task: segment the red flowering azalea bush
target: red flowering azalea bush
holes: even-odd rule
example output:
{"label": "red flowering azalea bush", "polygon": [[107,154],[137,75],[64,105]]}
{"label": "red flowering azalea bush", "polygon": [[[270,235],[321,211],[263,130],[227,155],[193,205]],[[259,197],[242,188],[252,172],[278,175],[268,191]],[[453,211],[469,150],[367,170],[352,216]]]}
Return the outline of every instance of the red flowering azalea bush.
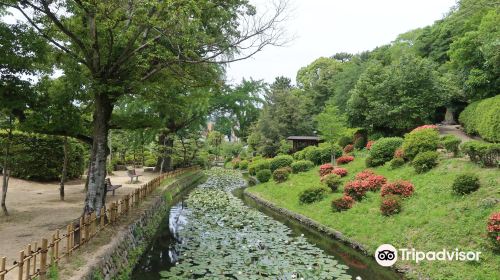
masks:
{"label": "red flowering azalea bush", "polygon": [[496,212],[498,213],[493,213],[489,218],[489,220],[487,226],[488,235],[493,243],[493,247],[494,246],[496,250],[500,251],[500,212]]}
{"label": "red flowering azalea bush", "polygon": [[345,155],[347,156],[342,156],[337,159],[337,164],[345,164],[350,162],[354,160],[354,158],[355,157],[351,156]]}
{"label": "red flowering azalea bush", "polygon": [[398,150],[397,148],[394,154],[394,158],[404,158],[404,150],[402,148],[398,148]]}
{"label": "red flowering azalea bush", "polygon": [[432,129],[437,131],[438,130],[438,126],[436,125],[424,125],[420,126],[412,130],[411,132],[427,129]]}
{"label": "red flowering azalea bush", "polygon": [[355,180],[357,181],[352,181],[347,183],[344,187],[344,194],[351,197],[356,200],[361,200],[366,194],[369,189],[368,183],[364,181]]}
{"label": "red flowering azalea bush", "polygon": [[401,212],[401,201],[399,197],[398,196],[390,195],[392,196],[387,196],[383,198],[381,204],[380,209],[383,215],[385,216],[389,216]]}
{"label": "red flowering azalea bush", "polygon": [[355,200],[352,197],[345,195],[343,197],[336,199],[335,198],[332,202],[332,209],[335,211],[339,212],[347,210],[351,208],[355,204]]}
{"label": "red flowering azalea bush", "polygon": [[401,196],[405,198],[410,196],[413,194],[414,190],[414,186],[410,182],[402,180],[399,180],[392,183],[387,183],[382,186],[381,190],[381,194],[382,196],[393,195],[397,195]]}
{"label": "red flowering azalea bush", "polygon": [[334,168],[332,164],[328,163],[321,165],[320,168],[319,173],[320,171],[320,176],[322,177],[329,174],[333,171]]}
{"label": "red flowering azalea bush", "polygon": [[381,188],[386,182],[387,181],[385,177],[380,175],[373,175],[363,180],[366,182],[367,182],[369,190],[374,191],[381,189]]}
{"label": "red flowering azalea bush", "polygon": [[356,180],[363,180],[371,176],[375,175],[375,173],[370,169],[365,169],[365,170],[357,174],[355,177]]}
{"label": "red flowering azalea bush", "polygon": [[367,142],[366,146],[367,150],[370,150],[372,146],[372,145],[376,142],[371,140]]}
{"label": "red flowering azalea bush", "polygon": [[345,146],[343,150],[345,154],[347,154],[353,151],[354,150],[354,146],[351,144],[349,144]]}
{"label": "red flowering azalea bush", "polygon": [[338,167],[339,168],[335,168],[331,173],[339,175],[341,177],[343,177],[347,175],[348,173],[347,169]]}

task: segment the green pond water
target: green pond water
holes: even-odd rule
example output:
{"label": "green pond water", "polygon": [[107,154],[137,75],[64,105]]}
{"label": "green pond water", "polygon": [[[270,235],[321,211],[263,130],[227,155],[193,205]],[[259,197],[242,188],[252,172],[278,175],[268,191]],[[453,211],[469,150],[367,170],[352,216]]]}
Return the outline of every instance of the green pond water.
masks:
{"label": "green pond water", "polygon": [[157,235],[135,268],[131,279],[143,280],[158,279],[401,279],[400,275],[390,270],[381,267],[372,260],[340,242],[326,238],[319,233],[256,204],[243,196],[242,188],[247,184],[240,174],[234,171],[217,168],[207,172],[208,180],[177,200],[164,224],[159,229]]}

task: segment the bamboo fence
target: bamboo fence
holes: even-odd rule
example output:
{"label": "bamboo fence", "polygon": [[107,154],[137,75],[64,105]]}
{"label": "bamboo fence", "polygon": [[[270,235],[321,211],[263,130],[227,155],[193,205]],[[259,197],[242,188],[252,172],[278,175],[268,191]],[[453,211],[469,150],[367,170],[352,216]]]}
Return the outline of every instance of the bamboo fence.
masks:
{"label": "bamboo fence", "polygon": [[[168,178],[175,177],[181,174],[198,169],[198,167],[189,167],[180,169],[162,174],[130,193],[125,195],[117,201],[109,203],[105,209],[101,207],[100,216],[94,212],[84,216],[67,225],[66,228],[56,230],[49,239],[41,238],[41,243],[28,244],[24,249],[19,251],[19,258],[13,262],[11,266],[7,268],[7,257],[0,258],[0,280],[5,280],[8,274],[10,279],[24,280],[33,279],[37,276],[39,280],[46,280],[47,272],[52,265],[57,265],[63,259],[69,260],[74,252],[87,243],[107,226],[116,223],[120,217],[127,215],[131,209],[138,207],[153,191],[160,187],[163,180]],[[17,279],[16,277],[14,273],[17,272]]]}

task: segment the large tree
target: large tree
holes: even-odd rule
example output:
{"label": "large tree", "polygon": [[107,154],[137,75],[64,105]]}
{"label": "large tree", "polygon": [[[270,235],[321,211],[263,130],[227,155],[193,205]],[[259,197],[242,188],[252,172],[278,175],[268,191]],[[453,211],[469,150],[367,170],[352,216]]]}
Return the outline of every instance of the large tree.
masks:
{"label": "large tree", "polygon": [[[55,49],[59,50],[66,63],[60,66],[64,70],[70,68],[79,70],[86,79],[86,85],[93,107],[93,141],[90,161],[89,184],[84,207],[85,214],[94,211],[98,213],[105,204],[106,195],[104,185],[108,147],[109,124],[114,106],[118,99],[125,94],[140,88],[143,82],[163,72],[170,71],[183,64],[198,64],[202,67],[208,63],[219,63],[243,59],[259,51],[265,46],[280,43],[281,30],[277,25],[281,20],[285,6],[284,2],[279,2],[272,16],[265,18],[256,16],[256,9],[245,0],[213,1],[178,0],[170,1],[149,1],[145,0],[125,1],[116,0],[106,1],[82,0],[2,0],[0,4],[15,9],[24,17],[25,23],[37,31],[38,35],[49,41]],[[236,56],[242,49],[251,50],[242,56]]]}

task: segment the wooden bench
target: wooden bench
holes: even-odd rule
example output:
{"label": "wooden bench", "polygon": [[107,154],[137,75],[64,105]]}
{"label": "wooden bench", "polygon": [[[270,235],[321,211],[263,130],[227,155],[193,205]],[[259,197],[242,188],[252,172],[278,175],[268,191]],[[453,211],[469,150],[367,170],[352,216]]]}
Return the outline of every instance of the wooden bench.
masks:
{"label": "wooden bench", "polygon": [[133,183],[133,178],[136,178],[136,182],[138,182],[138,177],[143,175],[136,174],[136,173],[135,169],[131,169],[133,170],[127,170],[127,174],[129,178],[130,176],[131,183]]}
{"label": "wooden bench", "polygon": [[110,182],[110,178],[106,178],[105,180],[106,190],[108,192],[112,191],[112,192],[113,197],[115,194],[115,190],[123,186],[121,185],[112,185],[111,180]]}

